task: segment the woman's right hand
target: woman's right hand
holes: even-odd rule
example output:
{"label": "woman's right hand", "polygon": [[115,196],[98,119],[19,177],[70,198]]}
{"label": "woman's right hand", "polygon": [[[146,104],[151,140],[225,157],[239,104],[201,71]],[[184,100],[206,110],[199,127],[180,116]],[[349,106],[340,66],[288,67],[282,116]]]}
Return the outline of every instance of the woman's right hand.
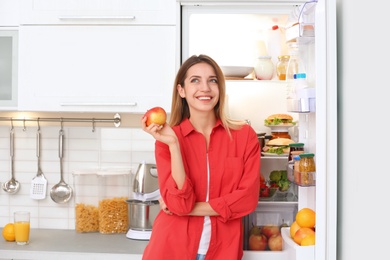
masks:
{"label": "woman's right hand", "polygon": [[146,126],[146,121],[147,119],[144,115],[141,120],[142,129],[146,132],[152,135],[155,139],[164,143],[168,145],[173,144],[176,142],[177,138],[175,133],[171,127],[166,123],[164,125],[160,125],[153,123],[148,126]]}

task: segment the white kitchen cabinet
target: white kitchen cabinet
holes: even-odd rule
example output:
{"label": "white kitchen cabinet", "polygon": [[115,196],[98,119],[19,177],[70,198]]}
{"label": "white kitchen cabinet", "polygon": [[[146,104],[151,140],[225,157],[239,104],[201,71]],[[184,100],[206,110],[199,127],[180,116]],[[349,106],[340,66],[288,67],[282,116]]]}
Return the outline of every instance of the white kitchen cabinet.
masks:
{"label": "white kitchen cabinet", "polygon": [[169,113],[170,107],[173,81],[175,76],[176,54],[176,26],[150,26],[107,25],[101,26],[91,25],[31,26],[20,26],[19,33],[19,102],[18,109],[25,111],[78,111],[101,112],[144,112],[152,106],[163,106]]}
{"label": "white kitchen cabinet", "polygon": [[18,26],[19,22],[19,0],[0,0],[0,27],[5,26]]}
{"label": "white kitchen cabinet", "polygon": [[176,22],[176,1],[172,0],[89,0],[66,1],[62,0],[21,0],[21,24],[76,24],[116,24],[120,23],[131,24],[157,24],[174,25]]}

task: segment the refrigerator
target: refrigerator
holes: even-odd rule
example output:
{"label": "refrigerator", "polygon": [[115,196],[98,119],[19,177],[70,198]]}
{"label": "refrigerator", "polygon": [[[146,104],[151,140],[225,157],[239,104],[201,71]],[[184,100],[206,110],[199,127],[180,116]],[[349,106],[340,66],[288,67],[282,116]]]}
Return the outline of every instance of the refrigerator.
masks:
{"label": "refrigerator", "polygon": [[[276,70],[277,55],[291,55],[295,42],[300,62],[304,64],[309,88],[291,97],[291,80],[280,80],[275,73],[271,80],[257,79],[255,71],[243,78],[226,77],[227,97],[227,110],[231,118],[247,120],[258,133],[272,134],[270,128],[264,125],[264,120],[269,114],[286,113],[292,116],[297,125],[289,129],[289,134],[294,141],[304,143],[305,151],[315,154],[315,186],[303,186],[292,184],[289,197],[267,201],[259,200],[258,207],[254,213],[243,218],[245,239],[248,239],[248,230],[253,222],[262,223],[272,222],[289,226],[294,220],[297,210],[308,207],[316,211],[316,246],[298,246],[289,236],[288,227],[282,228],[283,244],[283,251],[257,251],[248,249],[248,241],[243,240],[244,260],[261,259],[315,260],[336,259],[337,231],[337,59],[336,36],[336,0],[301,1],[277,0],[250,0],[246,1],[222,0],[177,0],[180,11],[180,40],[181,44],[180,55],[182,62],[192,55],[204,53],[214,58],[220,66],[255,66],[258,56],[271,56]],[[261,155],[261,173],[267,177],[272,170],[288,169],[288,158],[270,157]],[[280,32],[278,52],[275,52],[274,43],[271,39],[273,25],[278,25]]]}

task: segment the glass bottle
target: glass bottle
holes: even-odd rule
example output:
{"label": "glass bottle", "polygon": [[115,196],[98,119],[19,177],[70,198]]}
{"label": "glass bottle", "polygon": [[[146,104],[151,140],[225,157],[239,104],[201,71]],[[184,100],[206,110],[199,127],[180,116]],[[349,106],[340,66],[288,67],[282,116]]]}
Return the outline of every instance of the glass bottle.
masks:
{"label": "glass bottle", "polygon": [[280,55],[282,56],[278,56],[278,61],[276,65],[276,73],[279,80],[286,80],[286,76],[287,68],[290,57],[289,55]]}

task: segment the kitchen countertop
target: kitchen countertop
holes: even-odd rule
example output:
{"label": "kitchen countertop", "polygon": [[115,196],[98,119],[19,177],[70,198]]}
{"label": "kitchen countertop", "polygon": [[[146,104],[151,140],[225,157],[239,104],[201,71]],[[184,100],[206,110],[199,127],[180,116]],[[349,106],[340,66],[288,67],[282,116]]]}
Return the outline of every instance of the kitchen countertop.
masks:
{"label": "kitchen countertop", "polygon": [[123,259],[130,260],[141,260],[143,251],[149,241],[135,240],[127,238],[125,234],[102,234],[97,232],[93,233],[79,233],[74,230],[38,229],[31,229],[30,234],[30,243],[24,246],[18,245],[14,242],[7,242],[1,236],[0,243],[0,259],[19,259],[44,260],[48,259],[65,260],[71,259],[76,260],[92,259],[97,260],[102,259],[106,260],[111,259],[119,260]]}

